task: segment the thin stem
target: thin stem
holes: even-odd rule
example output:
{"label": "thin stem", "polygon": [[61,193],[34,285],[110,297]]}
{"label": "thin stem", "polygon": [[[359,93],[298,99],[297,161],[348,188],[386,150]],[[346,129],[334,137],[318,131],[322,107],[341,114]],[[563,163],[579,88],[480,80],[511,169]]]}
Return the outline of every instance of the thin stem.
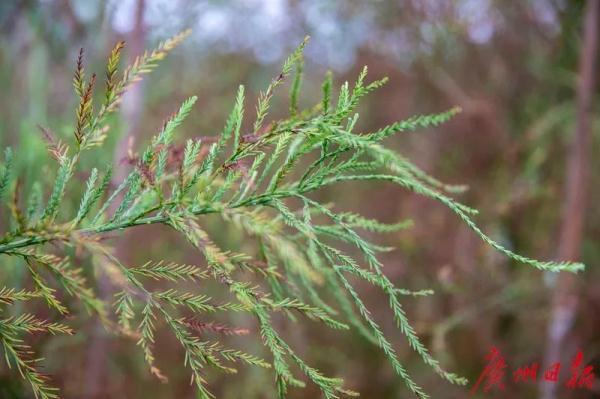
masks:
{"label": "thin stem", "polygon": [[[158,215],[148,217],[125,221],[118,223],[108,223],[95,228],[85,228],[72,231],[73,234],[98,234],[142,225],[157,224],[164,223],[168,220],[168,216]],[[8,252],[17,249],[34,245],[41,244],[59,239],[64,238],[64,233],[59,234],[40,237],[34,237],[26,238],[4,244],[0,244],[0,254]],[[192,211],[192,215],[202,215],[216,212],[216,209],[209,207],[205,207]]]}

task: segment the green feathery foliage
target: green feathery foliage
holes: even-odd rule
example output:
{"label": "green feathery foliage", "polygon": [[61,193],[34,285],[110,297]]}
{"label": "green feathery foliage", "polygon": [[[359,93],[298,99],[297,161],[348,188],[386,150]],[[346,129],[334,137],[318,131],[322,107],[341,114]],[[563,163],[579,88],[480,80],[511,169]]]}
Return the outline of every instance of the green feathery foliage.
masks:
{"label": "green feathery foliage", "polygon": [[[416,396],[426,399],[427,395],[411,378],[392,345],[370,313],[351,279],[374,285],[387,296],[391,313],[408,344],[436,374],[452,384],[467,384],[465,379],[444,370],[419,340],[402,306],[401,297],[432,295],[432,290],[413,291],[395,286],[384,273],[376,253],[389,249],[368,242],[359,232],[391,233],[411,226],[412,220],[388,225],[353,213],[341,212],[312,198],[313,192],[354,180],[366,184],[387,182],[441,202],[467,224],[483,241],[512,259],[541,270],[575,272],[584,268],[582,264],[537,261],[512,252],[485,234],[473,221],[477,211],[450,197],[465,188],[441,183],[386,146],[382,143],[395,134],[442,124],[460,111],[456,108],[437,114],[415,116],[371,132],[356,132],[357,106],[362,97],[383,85],[386,79],[366,83],[367,69],[363,69],[353,87],[344,82],[334,102],[332,74],[328,73],[322,86],[323,98],[312,108],[300,110],[298,99],[302,81],[304,40],[284,63],[282,71],[259,96],[252,131],[242,134],[245,93],[241,85],[220,137],[208,147],[198,137],[187,140],[182,155],[175,156],[174,137],[196,102],[195,95],[182,103],[132,165],[130,173],[110,191],[111,169],[93,168],[81,192],[77,210],[69,216],[60,206],[74,174],[80,172],[79,154],[102,144],[109,131],[108,116],[116,111],[124,93],[186,37],[186,32],[160,44],[156,50],[139,56],[121,75],[117,72],[124,43],[118,43],[109,55],[103,101],[95,107],[95,75],[86,81],[82,49],[78,56],[73,82],[78,101],[72,144],[68,145],[55,138],[50,128],[40,127],[51,157],[58,163],[53,184],[45,189],[35,181],[23,212],[7,193],[19,191],[19,183],[11,173],[12,151],[6,148],[0,175],[0,198],[7,203],[12,223],[0,240],[0,255],[21,258],[30,276],[32,289],[0,288],[0,306],[9,306],[17,301],[42,300],[61,317],[69,313],[79,301],[91,316],[99,318],[108,330],[136,340],[151,373],[164,383],[168,377],[157,367],[153,350],[157,328],[167,328],[180,343],[200,398],[212,398],[206,378],[211,369],[233,374],[238,363],[272,369],[279,398],[284,398],[291,387],[304,387],[307,380],[319,387],[326,399],[357,394],[344,387],[343,379],[327,377],[301,359],[272,323],[272,316],[278,313],[295,322],[303,317],[337,330],[353,329],[382,350],[396,373]],[[124,265],[102,239],[107,233],[150,224],[162,224],[175,230],[206,259],[205,267],[150,260],[142,266]],[[23,336],[28,333],[73,334],[67,325],[46,322],[28,314],[0,319],[0,337],[8,366],[14,365],[38,398],[58,398],[58,392],[38,370]],[[205,332],[242,335],[251,332],[243,327],[229,327],[202,320],[217,312],[243,312],[256,318],[259,330],[255,334],[270,354],[271,362],[205,338]],[[65,245],[88,253],[101,265],[117,290],[112,313],[85,278],[84,266],[67,255],[54,253]],[[231,228],[240,230],[256,246],[255,256],[223,250],[202,226],[204,215],[216,214]],[[294,69],[288,118],[264,124],[274,95]],[[230,299],[222,303],[199,291],[206,283],[194,284],[200,280],[212,280]],[[149,289],[148,279],[174,284],[187,283],[175,288]],[[343,249],[353,246],[366,265]],[[250,284],[247,273],[253,273],[260,282]],[[42,192],[50,192],[44,206]],[[63,291],[76,300],[68,303]]]}

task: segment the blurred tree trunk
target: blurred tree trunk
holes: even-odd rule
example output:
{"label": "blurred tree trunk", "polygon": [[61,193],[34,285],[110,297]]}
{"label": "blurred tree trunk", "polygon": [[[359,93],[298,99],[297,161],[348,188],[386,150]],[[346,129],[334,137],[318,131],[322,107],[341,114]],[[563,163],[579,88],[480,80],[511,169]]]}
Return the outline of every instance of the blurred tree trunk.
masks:
{"label": "blurred tree trunk", "polygon": [[[563,212],[558,245],[558,258],[562,260],[576,260],[580,258],[584,224],[584,214],[586,206],[588,175],[591,139],[593,97],[596,83],[596,75],[600,12],[600,0],[588,0],[584,13],[584,31],[579,63],[579,77],[577,89],[577,98],[576,129],[567,156],[567,169]],[[558,276],[554,292],[552,315],[547,332],[546,365],[559,361],[562,355],[565,339],[575,320],[578,303],[578,292],[577,277],[572,274],[564,273]],[[541,399],[556,399],[557,383],[541,383]]]}
{"label": "blurred tree trunk", "polygon": [[[139,134],[139,127],[143,105],[143,87],[142,82],[137,82],[124,96],[122,103],[122,113],[128,132],[119,141],[115,149],[114,159],[115,163],[112,181],[116,186],[127,177],[129,165],[124,161],[128,155],[128,151],[135,139]],[[107,397],[111,387],[106,385],[109,340],[103,326],[98,322],[95,327],[88,350],[85,392],[85,398],[94,398]],[[144,50],[145,42],[145,30],[143,22],[143,18],[145,7],[145,0],[137,0],[133,28],[127,40],[128,54],[128,63],[132,63],[137,55],[141,54]],[[100,298],[106,303],[112,303],[111,297],[113,292],[111,278],[99,268],[97,279]],[[124,252],[127,247],[127,240],[125,236],[116,242],[113,252],[118,259],[126,259]],[[110,214],[115,211],[119,201],[114,201]]]}

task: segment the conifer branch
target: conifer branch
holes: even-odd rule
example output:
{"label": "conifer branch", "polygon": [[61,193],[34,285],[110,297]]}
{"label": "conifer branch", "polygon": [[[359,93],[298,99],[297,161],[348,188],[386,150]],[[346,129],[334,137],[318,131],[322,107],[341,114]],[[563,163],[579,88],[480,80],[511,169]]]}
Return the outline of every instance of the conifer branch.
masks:
{"label": "conifer branch", "polygon": [[[294,322],[309,318],[339,331],[353,329],[383,352],[396,374],[416,397],[428,397],[402,364],[392,343],[371,315],[350,277],[372,285],[386,294],[392,318],[407,343],[433,372],[452,384],[465,384],[467,380],[445,370],[419,339],[402,306],[403,298],[430,295],[434,292],[396,287],[384,272],[377,253],[391,249],[367,241],[360,232],[393,233],[411,226],[412,220],[388,224],[336,209],[336,204],[322,204],[313,199],[316,191],[339,184],[393,184],[441,203],[460,218],[484,242],[512,260],[545,271],[579,272],[584,267],[581,263],[539,261],[516,253],[487,236],[474,220],[478,212],[452,197],[466,187],[442,183],[422,170],[404,156],[386,147],[385,141],[397,134],[440,125],[459,112],[458,107],[436,114],[415,116],[371,132],[356,133],[360,99],[385,84],[386,78],[367,83],[367,68],[362,69],[354,85],[342,83],[335,101],[332,73],[328,73],[322,86],[322,98],[312,108],[301,110],[299,98],[302,80],[302,54],[306,38],[284,63],[281,71],[259,96],[251,132],[242,135],[245,95],[244,86],[239,86],[232,109],[218,138],[194,137],[179,145],[177,137],[197,98],[186,99],[164,122],[141,155],[131,154],[131,172],[114,187],[110,187],[111,169],[98,165],[83,172],[79,160],[81,152],[102,145],[109,129],[106,118],[117,109],[125,91],[149,72],[190,33],[186,31],[139,56],[118,75],[123,42],[118,42],[109,55],[105,75],[105,94],[97,112],[93,106],[95,75],[86,80],[82,49],[77,58],[73,83],[78,100],[73,130],[75,143],[73,150],[56,138],[49,128],[40,128],[50,156],[58,160],[50,187],[35,183],[21,210],[21,180],[12,177],[13,152],[7,148],[0,170],[0,199],[9,209],[10,226],[0,238],[0,256],[10,256],[25,267],[33,288],[0,287],[0,306],[40,299],[59,317],[75,312],[79,303],[113,332],[134,337],[151,374],[165,383],[168,377],[158,368],[154,353],[158,329],[167,328],[180,344],[199,398],[212,398],[206,377],[209,369],[233,374],[238,364],[273,369],[278,398],[285,398],[289,390],[307,385],[293,374],[299,371],[310,384],[316,385],[327,399],[355,395],[340,378],[328,377],[302,359],[273,325],[272,314],[282,314]],[[126,265],[113,254],[103,239],[120,231],[155,224],[169,226],[205,259],[195,266],[158,259],[139,265]],[[30,348],[20,339],[24,333],[72,334],[74,330],[59,321],[54,324],[26,313],[0,320],[0,337],[8,365],[15,365],[37,398],[57,398],[58,394],[38,370]],[[236,229],[255,250],[256,256],[222,249],[215,234],[204,226],[204,215],[220,215],[222,229]],[[118,286],[112,310],[95,295],[89,265],[70,253],[87,254]],[[289,95],[290,117],[267,124],[267,116],[276,91],[295,68]],[[269,361],[226,345],[226,335],[259,339],[270,357]],[[212,320],[215,315],[235,311],[255,317],[259,331],[242,326],[231,327]],[[228,298],[217,302],[203,291],[207,284],[219,286]],[[76,209],[69,209],[64,196],[77,192]],[[88,177],[83,186],[70,177],[82,172]],[[202,280],[202,285],[188,283]]]}

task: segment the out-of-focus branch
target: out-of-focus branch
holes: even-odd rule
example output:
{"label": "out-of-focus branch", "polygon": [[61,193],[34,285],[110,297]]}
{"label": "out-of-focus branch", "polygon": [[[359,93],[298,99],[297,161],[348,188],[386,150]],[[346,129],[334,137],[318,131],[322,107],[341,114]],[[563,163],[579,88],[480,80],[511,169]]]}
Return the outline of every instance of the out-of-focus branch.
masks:
{"label": "out-of-focus branch", "polygon": [[[600,11],[600,0],[588,0],[585,10],[584,32],[579,68],[579,79],[577,91],[577,111],[576,129],[567,156],[567,168],[564,205],[559,235],[558,254],[559,259],[575,260],[579,258],[584,226],[584,212],[586,207],[588,166],[590,153],[592,111],[594,90],[596,83],[596,68],[597,64]],[[547,333],[546,365],[560,359],[566,337],[574,322],[577,311],[578,301],[577,276],[564,273],[558,277],[554,293],[552,314]],[[556,399],[556,384],[542,383],[541,388],[541,399]]]}

